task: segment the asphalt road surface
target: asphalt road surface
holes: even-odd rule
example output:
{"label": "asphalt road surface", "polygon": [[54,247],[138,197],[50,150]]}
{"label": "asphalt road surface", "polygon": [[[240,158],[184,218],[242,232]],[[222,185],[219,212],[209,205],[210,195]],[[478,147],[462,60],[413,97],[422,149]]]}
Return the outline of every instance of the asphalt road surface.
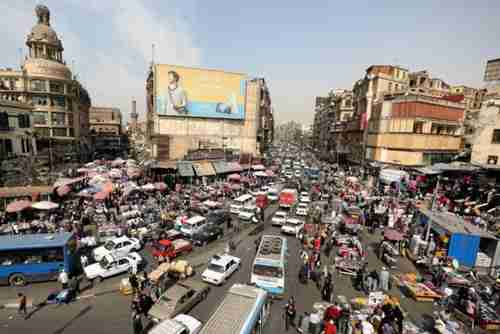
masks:
{"label": "asphalt road surface", "polygon": [[[16,310],[8,309],[0,310],[0,333],[28,333],[33,332],[39,334],[52,333],[57,334],[68,333],[85,334],[132,333],[130,317],[130,296],[124,296],[115,291],[111,290],[99,295],[74,302],[68,305],[50,305],[38,310],[32,310],[27,321],[16,315]],[[298,273],[300,262],[298,254],[300,245],[294,236],[289,236],[289,251],[288,270],[286,274],[286,294],[284,300],[273,302],[270,318],[266,324],[265,333],[284,333],[283,308],[289,296],[294,296],[296,300],[298,315],[306,311],[310,311],[314,302],[320,301],[320,294],[315,285],[311,282],[305,285],[298,282]],[[230,286],[235,283],[249,283],[251,266],[255,253],[255,240],[259,235],[245,237],[238,244],[234,254],[242,259],[242,267],[223,286],[212,288],[206,300],[195,306],[189,314],[205,323],[219,304]],[[345,295],[349,299],[362,294],[352,288],[351,277],[335,275],[334,295]],[[401,302],[404,310],[417,317],[431,312],[431,304],[418,304],[401,296]],[[270,219],[277,207],[273,206],[266,210],[266,217],[265,230],[260,234],[280,234],[279,228],[270,226]],[[380,264],[370,247],[369,252],[369,269],[379,268]],[[377,239],[378,235],[366,235],[365,244],[370,244]],[[198,268],[198,277],[205,268]],[[393,293],[400,296],[400,292],[393,288]],[[224,245],[220,243],[217,247],[222,250]],[[10,289],[3,286],[1,289]]]}

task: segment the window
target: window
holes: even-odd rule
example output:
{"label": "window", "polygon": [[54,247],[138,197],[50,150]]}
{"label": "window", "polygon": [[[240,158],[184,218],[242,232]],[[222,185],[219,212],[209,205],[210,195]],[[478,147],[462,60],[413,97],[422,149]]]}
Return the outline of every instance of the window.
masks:
{"label": "window", "polygon": [[48,123],[48,113],[46,112],[33,112],[33,121],[35,125],[47,125]]}
{"label": "window", "polygon": [[492,142],[494,144],[500,144],[500,129],[496,129],[493,131],[493,135]]}
{"label": "window", "polygon": [[68,124],[69,126],[73,126],[73,114],[69,114],[67,115],[68,117]]}
{"label": "window", "polygon": [[392,90],[392,82],[389,82],[388,85],[388,92],[391,92]]}
{"label": "window", "polygon": [[61,126],[65,126],[66,122],[65,121],[65,113],[58,113],[54,112],[51,114],[52,118],[52,125]]}
{"label": "window", "polygon": [[74,129],[73,128],[69,128],[69,135],[70,137],[74,137]]}
{"label": "window", "polygon": [[48,128],[35,128],[34,130],[36,134],[37,134],[41,137],[50,137],[50,129]]}
{"label": "window", "polygon": [[18,116],[18,120],[19,128],[29,128],[30,126],[30,116],[27,114],[23,114]]}
{"label": "window", "polygon": [[50,84],[50,92],[55,93],[59,93],[63,94],[64,92],[64,85],[62,83],[58,82],[51,81]]}
{"label": "window", "polygon": [[52,98],[52,102],[53,106],[64,107],[66,106],[65,96],[55,96]]}
{"label": "window", "polygon": [[48,104],[48,97],[43,95],[33,95],[32,97],[32,101],[34,105],[43,106],[47,106]]}
{"label": "window", "polygon": [[66,128],[55,128],[51,129],[53,130],[53,136],[64,137],[68,136],[67,135],[67,133]]}
{"label": "window", "polygon": [[13,148],[11,139],[0,139],[0,156],[8,156],[8,155],[13,153]]}
{"label": "window", "polygon": [[413,132],[418,134],[422,134],[423,132],[423,128],[424,122],[420,121],[415,121],[414,124]]}
{"label": "window", "polygon": [[395,91],[399,90],[399,85],[397,84],[395,84]]}
{"label": "window", "polygon": [[487,161],[488,164],[491,164],[496,165],[498,161],[498,156],[489,155]]}
{"label": "window", "polygon": [[45,92],[46,90],[46,85],[44,80],[31,80],[31,90],[34,91],[41,92]]}

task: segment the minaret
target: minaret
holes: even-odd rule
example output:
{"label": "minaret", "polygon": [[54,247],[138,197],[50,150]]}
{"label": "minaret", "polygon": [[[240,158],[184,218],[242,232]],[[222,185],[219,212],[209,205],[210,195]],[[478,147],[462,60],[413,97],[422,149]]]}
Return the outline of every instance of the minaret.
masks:
{"label": "minaret", "polygon": [[132,100],[132,109],[130,115],[131,123],[131,127],[132,131],[136,131],[137,130],[138,122],[138,114],[136,110],[136,100]]}

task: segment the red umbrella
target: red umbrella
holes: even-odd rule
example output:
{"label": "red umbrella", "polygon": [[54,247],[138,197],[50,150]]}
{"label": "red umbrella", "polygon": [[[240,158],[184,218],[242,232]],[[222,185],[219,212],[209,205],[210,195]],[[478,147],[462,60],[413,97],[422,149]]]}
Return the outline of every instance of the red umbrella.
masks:
{"label": "red umbrella", "polygon": [[242,177],[238,174],[233,174],[229,175],[228,179],[230,180],[239,181],[241,178]]}
{"label": "red umbrella", "polygon": [[25,200],[16,200],[18,201],[14,201],[8,204],[5,211],[9,213],[19,212],[31,207],[32,203],[31,201]]}
{"label": "red umbrella", "polygon": [[71,192],[71,188],[67,185],[63,185],[65,186],[58,187],[56,191],[59,196],[64,196],[69,193]]}
{"label": "red umbrella", "polygon": [[102,192],[99,192],[94,195],[94,199],[97,200],[104,200],[108,197],[109,193],[105,191],[100,191]]}

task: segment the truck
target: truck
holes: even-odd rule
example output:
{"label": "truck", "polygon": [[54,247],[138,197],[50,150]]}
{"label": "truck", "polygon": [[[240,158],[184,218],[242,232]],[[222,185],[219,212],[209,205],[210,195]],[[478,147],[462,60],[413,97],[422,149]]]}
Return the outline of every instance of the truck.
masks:
{"label": "truck", "polygon": [[298,198],[298,194],[296,189],[292,189],[288,188],[287,189],[283,189],[280,194],[279,201],[279,203],[280,207],[285,208],[290,208],[294,206],[297,202]]}
{"label": "truck", "polygon": [[170,260],[184,253],[188,253],[192,251],[193,247],[191,242],[187,240],[183,239],[179,239],[173,240],[164,239],[159,241],[154,247],[153,256],[157,258],[161,258]]}

